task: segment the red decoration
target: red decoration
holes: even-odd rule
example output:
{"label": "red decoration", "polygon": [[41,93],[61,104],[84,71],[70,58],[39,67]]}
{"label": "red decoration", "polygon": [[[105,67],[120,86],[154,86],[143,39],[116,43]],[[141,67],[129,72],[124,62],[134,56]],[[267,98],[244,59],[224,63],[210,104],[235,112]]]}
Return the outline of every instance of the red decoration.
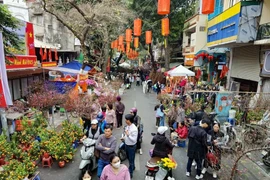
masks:
{"label": "red decoration", "polygon": [[118,42],[119,40],[118,44],[119,46],[123,46],[122,45],[124,42],[124,36],[119,36]]}
{"label": "red decoration", "polygon": [[130,48],[130,42],[127,42],[126,45],[126,52],[128,55]]}
{"label": "red decoration", "polygon": [[114,47],[114,42],[111,42],[111,49],[115,48]]}
{"label": "red decoration", "polygon": [[42,60],[43,57],[43,50],[41,46],[40,49],[39,53],[41,57]]}
{"label": "red decoration", "polygon": [[137,48],[139,47],[139,37],[135,37],[134,40],[134,47]]}
{"label": "red decoration", "polygon": [[162,29],[161,27],[162,31],[162,36],[168,36],[170,32],[169,27],[169,18],[165,17],[167,18],[163,18],[162,21]]}
{"label": "red decoration", "polygon": [[6,100],[5,97],[4,88],[2,83],[2,79],[0,79],[0,107],[2,108],[6,108],[7,106]]}
{"label": "red decoration", "polygon": [[151,44],[152,42],[152,32],[151,31],[147,31],[145,32],[146,36],[146,44]]}
{"label": "red decoration", "polygon": [[158,0],[158,8],[157,13],[160,15],[166,15],[170,13],[170,0]]}
{"label": "red decoration", "polygon": [[134,32],[134,36],[141,36],[142,22],[142,20],[138,18],[134,20],[134,29],[133,27]]}
{"label": "red decoration", "polygon": [[36,55],[35,51],[34,40],[34,35],[33,24],[28,22],[26,24],[26,42],[27,54],[30,55]]}
{"label": "red decoration", "polygon": [[126,29],[126,42],[131,42],[132,38],[132,29]]}
{"label": "red decoration", "polygon": [[49,60],[52,60],[52,54],[51,49],[49,49],[48,56],[49,56]]}
{"label": "red decoration", "polygon": [[43,61],[47,60],[47,50],[45,46],[44,52],[42,58]]}
{"label": "red decoration", "polygon": [[199,68],[197,71],[196,78],[199,79],[201,75],[201,70]]}
{"label": "red decoration", "polygon": [[56,49],[54,50],[55,52],[55,60],[58,61],[58,54]]}
{"label": "red decoration", "polygon": [[210,14],[214,12],[215,4],[215,0],[202,0],[202,14]]}
{"label": "red decoration", "polygon": [[229,69],[225,64],[222,68],[221,75],[220,73],[220,78],[223,79],[226,75],[229,70]]}

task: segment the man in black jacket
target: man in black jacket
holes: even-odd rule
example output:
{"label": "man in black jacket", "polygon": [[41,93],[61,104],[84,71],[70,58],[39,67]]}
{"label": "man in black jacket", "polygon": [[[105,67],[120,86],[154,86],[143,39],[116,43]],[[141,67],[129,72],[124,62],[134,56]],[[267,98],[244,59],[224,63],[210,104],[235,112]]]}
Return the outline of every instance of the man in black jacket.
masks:
{"label": "man in black jacket", "polygon": [[191,170],[191,168],[193,160],[195,160],[197,164],[197,174],[195,178],[198,179],[202,179],[203,177],[202,173],[201,175],[202,165],[202,160],[206,158],[205,157],[207,152],[207,134],[205,130],[210,125],[210,121],[207,119],[202,119],[202,120],[199,126],[192,126],[189,130],[188,136],[189,140],[188,147],[188,151],[187,155],[189,159],[188,159],[186,176],[190,176]]}

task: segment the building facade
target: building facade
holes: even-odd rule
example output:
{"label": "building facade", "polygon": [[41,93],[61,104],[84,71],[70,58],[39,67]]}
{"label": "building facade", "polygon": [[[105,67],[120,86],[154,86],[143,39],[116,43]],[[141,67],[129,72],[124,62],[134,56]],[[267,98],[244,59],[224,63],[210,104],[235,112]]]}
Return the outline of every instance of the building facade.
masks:
{"label": "building facade", "polygon": [[229,68],[226,87],[231,90],[238,91],[247,91],[260,92],[261,87],[260,68],[260,47],[253,45],[256,40],[259,27],[257,22],[260,20],[261,15],[262,3],[259,1],[255,1],[223,0],[223,12],[218,13],[214,16],[209,15],[208,25],[207,42],[207,47],[212,49],[213,48],[218,48],[223,47],[230,48],[230,52],[227,59],[227,65]]}

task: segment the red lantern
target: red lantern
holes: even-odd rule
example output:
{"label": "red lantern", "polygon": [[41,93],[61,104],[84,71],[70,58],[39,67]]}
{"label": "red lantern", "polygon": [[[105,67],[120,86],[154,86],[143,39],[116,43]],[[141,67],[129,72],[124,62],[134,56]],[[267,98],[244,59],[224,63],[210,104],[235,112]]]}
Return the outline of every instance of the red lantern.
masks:
{"label": "red lantern", "polygon": [[123,43],[121,47],[122,52],[125,52],[125,47]]}
{"label": "red lantern", "polygon": [[119,36],[118,42],[119,40],[118,45],[121,46],[122,46],[124,42],[124,36],[120,35],[122,36]]}
{"label": "red lantern", "polygon": [[201,55],[202,58],[206,57],[205,56],[205,52],[202,52]]}
{"label": "red lantern", "polygon": [[137,48],[139,47],[139,37],[135,37],[134,40],[134,47]]}
{"label": "red lantern", "polygon": [[207,53],[205,53],[206,58],[208,56],[210,55]]}
{"label": "red lantern", "polygon": [[151,31],[147,31],[145,32],[146,36],[146,44],[151,44],[152,42],[152,32]]}
{"label": "red lantern", "polygon": [[130,42],[127,42],[126,45],[126,53],[128,54],[130,50]]}
{"label": "red lantern", "polygon": [[126,42],[131,42],[132,38],[132,29],[126,29]]}
{"label": "red lantern", "polygon": [[134,30],[133,28],[134,32],[134,36],[140,36],[141,34],[142,24],[142,20],[138,18],[134,20]]}
{"label": "red lantern", "polygon": [[164,36],[168,36],[169,34],[169,18],[165,17],[167,18],[163,18],[162,21],[162,29],[161,27],[162,31],[162,35]]}
{"label": "red lantern", "polygon": [[157,13],[160,15],[166,15],[170,13],[170,0],[158,0],[158,8]]}
{"label": "red lantern", "polygon": [[115,40],[114,43],[114,47],[115,49],[118,48],[118,40]]}
{"label": "red lantern", "polygon": [[210,14],[214,12],[215,4],[215,0],[203,0],[202,5],[202,14]]}

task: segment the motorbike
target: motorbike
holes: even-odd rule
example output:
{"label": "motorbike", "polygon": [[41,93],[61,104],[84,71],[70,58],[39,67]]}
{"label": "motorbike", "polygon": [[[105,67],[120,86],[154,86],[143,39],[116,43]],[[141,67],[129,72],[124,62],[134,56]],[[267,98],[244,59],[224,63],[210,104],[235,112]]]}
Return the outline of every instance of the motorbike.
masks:
{"label": "motorbike", "polygon": [[[157,172],[159,171],[159,167],[158,162],[161,161],[162,158],[158,157],[152,157],[153,153],[153,149],[151,149],[150,151],[149,149],[150,160],[147,161],[146,166],[147,169],[145,173],[145,180],[161,180],[161,179],[156,177]],[[154,136],[157,134],[155,133],[151,133],[152,136]],[[172,150],[171,152],[168,154],[172,154]],[[166,178],[168,175],[167,173]]]}
{"label": "motorbike", "polygon": [[268,148],[266,149],[261,152],[262,156],[262,160],[265,165],[269,167],[270,167],[270,138],[267,138],[267,139],[264,144],[263,147],[264,148]]}
{"label": "motorbike", "polygon": [[[125,148],[125,143],[126,142],[122,141],[119,146],[119,148],[117,154],[120,159],[122,162],[126,160],[127,158],[127,156]],[[122,138],[124,136],[122,133]]]}
{"label": "motorbike", "polygon": [[87,170],[92,171],[96,169],[97,167],[97,160],[95,156],[94,157],[94,153],[95,145],[96,141],[92,139],[88,138],[82,141],[83,145],[81,149],[80,154],[82,159],[80,163],[79,168],[81,170]]}

